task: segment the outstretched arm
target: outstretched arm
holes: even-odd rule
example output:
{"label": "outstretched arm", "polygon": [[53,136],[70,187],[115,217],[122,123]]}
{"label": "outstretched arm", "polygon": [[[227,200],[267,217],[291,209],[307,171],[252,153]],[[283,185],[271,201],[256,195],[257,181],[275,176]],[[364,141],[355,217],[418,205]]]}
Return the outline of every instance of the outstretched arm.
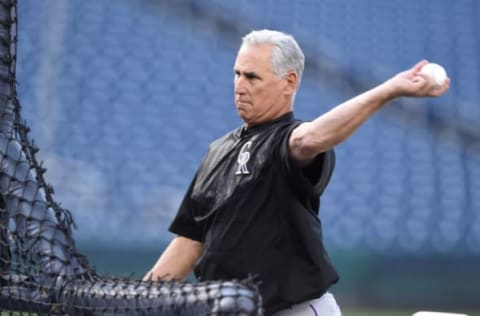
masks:
{"label": "outstretched arm", "polygon": [[191,272],[192,272],[196,262],[203,252],[203,243],[181,236],[176,236],[171,242],[150,271],[144,276],[143,280],[155,280],[153,281],[161,280],[165,281],[180,280],[186,277]]}
{"label": "outstretched arm", "polygon": [[449,88],[449,79],[446,80],[442,86],[437,87],[433,79],[424,74],[420,73],[421,68],[429,61],[423,60],[411,68],[398,74],[381,84],[339,105],[311,122],[306,122],[298,126],[292,133],[289,140],[290,156],[303,165],[308,165],[318,154],[327,150],[342,142],[346,139],[359,127],[378,110],[390,101],[401,96],[426,97],[428,96],[433,97],[442,95]]}

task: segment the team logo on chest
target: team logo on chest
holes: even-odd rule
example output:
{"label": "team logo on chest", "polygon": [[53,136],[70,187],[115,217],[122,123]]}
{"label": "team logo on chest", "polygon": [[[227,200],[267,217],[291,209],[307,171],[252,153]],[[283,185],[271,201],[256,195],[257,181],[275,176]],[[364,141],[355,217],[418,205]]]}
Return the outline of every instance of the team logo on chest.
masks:
{"label": "team logo on chest", "polygon": [[250,157],[250,152],[248,151],[251,145],[252,145],[252,141],[249,141],[243,145],[237,158],[238,167],[235,173],[237,175],[243,175],[250,174],[250,171],[248,170],[247,163],[249,161]]}

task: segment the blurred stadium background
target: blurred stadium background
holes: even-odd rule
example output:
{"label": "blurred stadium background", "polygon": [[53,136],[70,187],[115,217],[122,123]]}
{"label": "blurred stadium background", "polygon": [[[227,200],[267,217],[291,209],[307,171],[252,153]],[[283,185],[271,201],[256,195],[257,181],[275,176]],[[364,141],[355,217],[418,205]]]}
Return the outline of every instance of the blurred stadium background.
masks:
{"label": "blurred stadium background", "polygon": [[321,214],[324,224],[326,243],[342,276],[340,283],[333,289],[341,305],[349,311],[364,308],[397,310],[438,309],[464,311],[480,309],[480,135],[480,2],[473,0],[411,0],[395,1],[373,0],[279,0],[275,1],[169,0],[19,0],[18,59],[18,91],[23,113],[32,130],[30,135],[41,149],[39,155],[48,169],[46,179],[55,187],[55,197],[66,208],[71,210],[78,226],[75,236],[80,248],[99,271],[115,275],[140,277],[153,263],[171,237],[167,228],[209,142],[240,124],[233,106],[233,64],[242,35],[253,29],[272,28],[294,34],[307,56],[303,85],[296,99],[296,116],[309,120],[424,58],[444,65],[452,81],[450,91],[440,99],[401,99],[380,112],[337,150],[337,166],[331,183],[323,196]]}

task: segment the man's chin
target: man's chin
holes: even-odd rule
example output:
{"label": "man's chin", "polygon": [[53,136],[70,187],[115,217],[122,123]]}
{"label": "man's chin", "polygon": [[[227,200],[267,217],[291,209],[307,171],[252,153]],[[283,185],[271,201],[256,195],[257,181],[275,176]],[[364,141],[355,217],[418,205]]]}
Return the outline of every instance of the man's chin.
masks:
{"label": "man's chin", "polygon": [[237,113],[240,118],[245,122],[248,122],[249,121],[249,117],[247,113],[244,111],[240,109],[237,109]]}

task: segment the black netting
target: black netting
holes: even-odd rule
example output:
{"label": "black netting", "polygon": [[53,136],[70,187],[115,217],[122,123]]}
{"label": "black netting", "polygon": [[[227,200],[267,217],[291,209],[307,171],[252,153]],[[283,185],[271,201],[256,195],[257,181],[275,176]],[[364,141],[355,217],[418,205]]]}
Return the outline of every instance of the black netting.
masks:
{"label": "black netting", "polygon": [[38,150],[27,136],[29,129],[21,117],[20,108],[15,89],[16,36],[16,0],[0,0],[0,273],[0,311],[34,312],[38,315],[66,314],[72,315],[262,315],[261,300],[256,284],[252,280],[196,283],[164,282],[145,282],[134,280],[101,277],[90,267],[85,257],[78,253],[72,235],[73,220],[69,212],[53,200],[53,188],[44,181],[45,168],[34,157]]}

